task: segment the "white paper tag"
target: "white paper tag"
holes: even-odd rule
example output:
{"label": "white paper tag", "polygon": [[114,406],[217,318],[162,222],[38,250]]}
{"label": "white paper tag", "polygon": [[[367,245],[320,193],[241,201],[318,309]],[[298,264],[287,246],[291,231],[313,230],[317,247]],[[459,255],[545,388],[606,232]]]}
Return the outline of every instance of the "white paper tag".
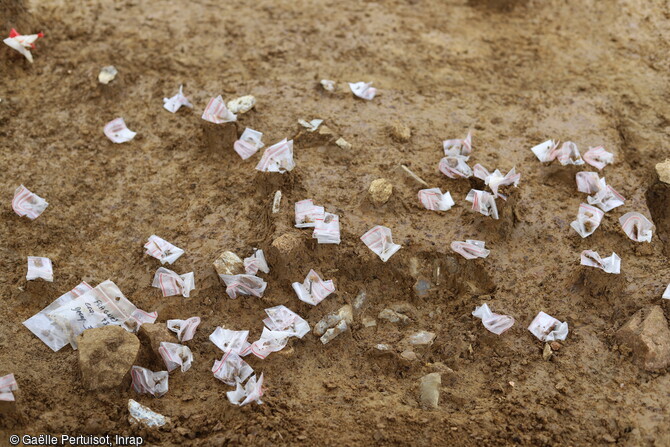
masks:
{"label": "white paper tag", "polygon": [[48,204],[45,200],[28,190],[24,185],[20,185],[15,191],[13,200],[12,201],[12,209],[20,216],[25,216],[32,220],[33,220],[40,216],[45,209],[47,208]]}
{"label": "white paper tag", "polygon": [[217,327],[213,333],[209,337],[211,342],[224,352],[229,352],[231,351],[240,354],[248,349],[251,344],[247,341],[249,332],[248,330],[242,331],[235,331]]}
{"label": "white paper tag", "polygon": [[625,200],[624,197],[615,190],[609,185],[604,185],[604,177],[602,181],[604,187],[595,194],[586,198],[589,204],[597,206],[601,209],[606,212],[624,204]]}
{"label": "white paper tag", "polygon": [[653,224],[642,214],[635,212],[629,212],[620,217],[619,221],[623,230],[631,240],[639,242],[651,242],[652,236]]}
{"label": "white paper tag", "polygon": [[584,154],[583,158],[585,162],[592,166],[596,167],[598,170],[602,170],[606,165],[613,163],[614,158],[613,154],[607,151],[601,146],[595,147],[590,147],[588,151]]}
{"label": "white paper tag", "polygon": [[452,241],[451,246],[452,250],[460,254],[467,259],[485,258],[490,254],[490,250],[484,248],[486,242],[477,240],[467,240],[465,241]]}
{"label": "white paper tag", "polygon": [[354,95],[360,98],[367,100],[371,100],[376,96],[377,91],[373,86],[372,88],[372,83],[358,82],[354,83],[349,83],[349,86]]}
{"label": "white paper tag", "polygon": [[308,122],[308,121],[299,118],[298,123],[305,128],[308,132],[312,132],[316,131],[323,122],[323,120],[321,119],[314,119]]}
{"label": "white paper tag", "polygon": [[378,255],[383,262],[387,262],[390,257],[398,251],[402,246],[393,243],[391,230],[388,227],[377,225],[364,234],[360,239],[368,248]]}
{"label": "white paper tag", "polygon": [[190,369],[193,359],[192,351],[187,346],[168,342],[160,342],[159,352],[165,364],[168,371],[172,371],[180,366],[183,373]]}
{"label": "white paper tag", "polygon": [[262,321],[271,331],[284,331],[296,337],[301,338],[310,331],[310,327],[307,321],[283,305],[279,305],[274,307],[265,309],[265,313],[269,316]]}
{"label": "white paper tag", "polygon": [[29,256],[27,259],[28,265],[28,269],[26,277],[26,280],[34,280],[40,278],[46,280],[44,281],[53,282],[53,269],[51,260],[49,258],[41,257],[33,257]]}
{"label": "white paper tag", "polygon": [[82,282],[73,289],[59,297],[41,311],[25,321],[23,323],[28,329],[54,351],[56,352],[69,343],[69,338],[66,331],[49,317],[49,313],[64,306],[68,306],[73,300],[89,291],[93,288],[85,282]]}
{"label": "white paper tag", "polygon": [[180,85],[178,93],[172,97],[163,99],[164,103],[164,108],[170,112],[175,113],[183,106],[193,108],[193,106],[183,93],[183,87],[184,86]]}
{"label": "white paper tag", "polygon": [[136,132],[134,132],[128,129],[123,119],[119,117],[111,121],[105,125],[104,130],[105,135],[113,142],[118,144],[130,141],[136,136]]}
{"label": "white paper tag", "polygon": [[163,371],[153,372],[149,369],[137,366],[133,366],[131,369],[132,387],[138,394],[150,394],[157,398],[166,394],[168,390],[168,379],[169,375],[168,371]]}
{"label": "white paper tag", "polygon": [[245,258],[243,261],[246,273],[252,275],[256,275],[258,271],[268,274],[270,270],[266,260],[264,254],[263,250],[257,249],[252,256]]}
{"label": "white paper tag", "polygon": [[473,175],[478,178],[482,179],[491,190],[495,198],[500,197],[504,200],[508,198],[497,190],[502,186],[512,185],[517,188],[521,174],[516,173],[514,166],[504,177],[501,172],[497,169],[492,173],[488,173],[490,172],[480,164],[476,164],[473,169]]}
{"label": "white paper tag", "polygon": [[15,398],[12,392],[18,390],[18,385],[13,374],[8,374],[0,378],[0,401],[15,401]]}
{"label": "white paper tag", "polygon": [[148,242],[143,246],[146,250],[145,254],[147,254],[161,261],[162,265],[166,263],[172,264],[184,253],[184,251],[161,238],[155,235],[149,236]]}
{"label": "white paper tag", "polygon": [[439,211],[447,211],[452,208],[455,204],[449,192],[442,194],[440,188],[432,188],[430,189],[423,189],[418,192],[418,197],[423,206],[428,210]]}
{"label": "white paper tag", "polygon": [[571,222],[571,227],[583,238],[585,238],[593,233],[597,228],[600,225],[604,212],[599,209],[583,203],[580,205],[577,217],[575,221]]}
{"label": "white paper tag", "polygon": [[315,227],[317,218],[324,216],[325,212],[324,207],[314,205],[312,199],[306,199],[295,203],[295,226],[298,228],[306,228]]}
{"label": "white paper tag", "polygon": [[252,375],[254,371],[238,354],[232,351],[227,351],[223,356],[221,360],[215,360],[212,371],[215,377],[225,383],[232,386],[245,381],[248,377]]}
{"label": "white paper tag", "polygon": [[292,170],[295,166],[293,158],[293,140],[285,139],[267,148],[255,169],[264,172],[275,172],[284,173]]}
{"label": "white paper tag", "polygon": [[323,281],[320,277],[314,270],[310,270],[303,283],[293,282],[292,286],[300,300],[312,305],[317,305],[336,290],[332,280]]}
{"label": "white paper tag", "polygon": [[579,192],[590,194],[594,194],[600,191],[606,184],[604,178],[600,179],[597,173],[588,171],[584,171],[576,173],[576,178],[577,188]]}
{"label": "white paper tag", "polygon": [[240,295],[250,295],[258,297],[262,297],[263,293],[267,287],[267,283],[262,279],[253,275],[243,274],[239,274],[237,275],[219,275],[226,285],[227,286],[226,291],[230,298],[235,299]]}
{"label": "white paper tag", "polygon": [[264,377],[262,373],[258,380],[255,375],[250,378],[244,386],[239,382],[236,384],[236,388],[234,391],[230,391],[226,393],[230,402],[236,405],[243,406],[252,402],[257,402],[258,404],[262,404],[261,398],[263,394],[263,388],[262,388]]}
{"label": "white paper tag", "polygon": [[317,242],[321,244],[340,244],[340,233],[339,216],[335,214],[325,212],[322,216],[317,217],[315,221],[315,228],[312,237],[317,239]]}
{"label": "white paper tag", "polygon": [[215,124],[219,124],[236,121],[237,119],[236,115],[231,112],[226,106],[220,94],[218,97],[211,98],[202,115],[202,119]]}
{"label": "white paper tag", "polygon": [[621,259],[614,251],[610,257],[602,258],[600,256],[597,252],[590,250],[584,250],[581,254],[581,259],[580,264],[583,265],[599,268],[607,273],[618,274],[620,273],[620,267]]}
{"label": "white paper tag", "polygon": [[245,130],[240,137],[234,144],[234,149],[244,161],[254,155],[258,150],[265,146],[262,140],[263,134],[250,128],[245,128]]}
{"label": "white paper tag", "polygon": [[540,162],[550,162],[554,160],[557,156],[556,152],[559,143],[552,140],[548,140],[535,146],[531,150],[536,156]]}
{"label": "white paper tag", "polygon": [[77,336],[84,332],[84,330],[110,325],[118,325],[129,331],[133,331],[137,329],[136,321],[132,318],[133,313],[137,310],[136,306],[126,299],[116,285],[111,281],[107,280],[74,299],[46,312],[46,317],[52,322],[54,327],[48,327],[59,334],[58,339],[66,339],[75,350],[77,346]]}
{"label": "white paper tag", "polygon": [[514,318],[510,316],[493,313],[489,308],[486,303],[477,307],[472,313],[473,316],[481,319],[483,324],[486,329],[495,334],[500,335],[512,327],[515,322]]}
{"label": "white paper tag", "polygon": [[172,320],[167,320],[167,328],[171,331],[177,333],[178,341],[183,342],[190,341],[194,336],[197,328],[201,322],[201,319],[198,317],[192,317],[185,320],[174,319]]}
{"label": "white paper tag", "polygon": [[438,167],[440,171],[448,177],[453,179],[464,178],[468,178],[473,175],[473,171],[467,164],[469,157],[461,155],[449,155],[441,159]]}
{"label": "white paper tag", "polygon": [[561,322],[555,318],[543,312],[539,312],[527,329],[540,340],[547,342],[562,340],[565,340],[568,334],[568,322]]}
{"label": "white paper tag", "polygon": [[469,131],[465,139],[452,139],[443,141],[443,149],[446,156],[469,156],[472,151],[472,136]]}
{"label": "white paper tag", "polygon": [[33,63],[33,57],[29,49],[35,49],[35,41],[39,38],[43,37],[42,33],[30,35],[21,35],[14,29],[12,29],[8,38],[6,38],[2,41],[8,46],[22,54],[30,63]]}
{"label": "white paper tag", "polygon": [[153,280],[152,287],[160,288],[164,297],[179,295],[188,298],[191,291],[195,289],[194,278],[194,273],[191,272],[180,275],[168,269],[161,267],[159,267],[156,272]]}
{"label": "white paper tag", "polygon": [[499,218],[495,197],[491,194],[485,191],[471,189],[464,200],[472,203],[472,209],[486,216],[491,216],[494,220]]}

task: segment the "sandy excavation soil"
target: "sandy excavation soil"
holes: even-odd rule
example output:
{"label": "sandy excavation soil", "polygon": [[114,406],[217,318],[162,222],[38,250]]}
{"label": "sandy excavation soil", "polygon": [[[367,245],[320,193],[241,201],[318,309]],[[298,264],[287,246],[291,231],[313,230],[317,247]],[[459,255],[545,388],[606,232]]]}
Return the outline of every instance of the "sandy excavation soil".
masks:
{"label": "sandy excavation soil", "polygon": [[[670,377],[664,369],[649,372],[635,363],[614,335],[637,311],[655,304],[670,312],[661,295],[670,278],[665,246],[670,235],[665,186],[657,184],[654,165],[666,158],[670,121],[667,87],[670,8],[661,0],[499,2],[423,0],[391,1],[91,1],[44,0],[31,5],[1,0],[2,34],[15,25],[22,34],[44,31],[32,65],[3,44],[0,49],[0,166],[0,376],[14,372],[19,384],[16,412],[1,415],[0,445],[6,445],[8,433],[140,434],[152,445],[606,445],[670,445]],[[112,279],[138,308],[159,311],[159,322],[198,315],[203,321],[190,345],[196,359],[191,371],[171,373],[169,393],[158,400],[132,391],[128,379],[116,390],[89,392],[82,383],[77,352],[67,346],[55,354],[20,323],[83,280],[93,284]],[[264,360],[247,358],[254,370],[265,373],[264,404],[237,407],[228,403],[225,393],[232,388],[213,378],[211,366],[222,354],[207,338],[216,326],[250,330],[252,341],[260,335],[265,308],[283,303],[313,324],[352,300],[364,290],[368,301],[351,329],[325,346],[311,333]],[[549,138],[574,141],[583,149],[601,144],[616,154],[615,163],[602,172],[627,202],[609,213],[593,235],[583,240],[569,227],[584,196],[576,191],[574,176],[582,167],[539,164],[529,148]],[[246,162],[209,134],[200,115],[209,98],[220,93],[227,99],[253,93],[257,107],[239,118],[239,132],[247,126],[263,132],[266,144],[295,136],[296,169],[285,175],[255,172],[258,154]],[[442,139],[463,137],[473,131],[473,163],[506,172],[515,165],[523,177],[496,221],[471,211],[464,197],[472,187],[484,188],[480,180],[450,180],[438,171]],[[211,264],[222,251],[231,250],[244,257],[287,234],[295,250],[268,255],[271,270],[265,297],[229,299]],[[195,271],[196,287],[190,298],[164,297],[150,284],[159,261],[144,254],[143,243],[155,233],[187,251],[171,268],[179,273]],[[341,217],[342,244],[318,246],[308,230],[293,228],[293,203],[309,197]],[[540,310],[569,323],[570,335],[549,360],[542,359],[544,345],[525,329]],[[290,283],[303,280],[310,267],[336,282],[337,292],[315,307],[297,300]],[[415,197],[420,186],[398,168],[404,163],[431,185],[451,192],[457,206],[445,213],[425,211]],[[389,227],[402,249],[384,264],[358,238],[377,223]],[[33,222],[15,215],[10,206],[14,189],[22,183],[51,203],[43,215]],[[130,397],[173,419],[170,425],[158,431],[141,430],[127,423],[127,402]],[[618,217],[632,210],[654,218],[657,229],[651,244],[633,242],[620,230]],[[343,89],[333,95],[317,87],[322,78],[344,81],[373,81],[380,93],[371,101],[362,101]],[[518,322],[502,336],[490,334],[470,312],[483,302]],[[353,146],[345,150],[322,138],[297,136],[299,119],[320,118]],[[578,265],[583,249],[622,256],[622,274],[617,276]],[[418,378],[434,371],[442,374],[439,409],[427,411],[419,405]],[[55,282],[25,281],[26,256],[46,256],[54,261]],[[467,239],[485,239],[490,257],[469,262],[449,250],[450,242]],[[132,142],[116,145],[103,137],[103,124],[120,115],[138,135]],[[421,329],[437,333],[433,345],[415,350],[417,360],[401,358],[401,339]],[[374,206],[366,191],[371,181],[384,176],[394,184],[393,194],[386,205]],[[377,327],[363,327],[361,320],[394,305],[411,319],[405,325],[378,320]],[[181,83],[196,107],[171,114],[162,109],[162,98],[173,95]],[[120,73],[108,87],[96,81],[100,68],[113,63]],[[157,370],[163,366],[143,344],[138,364]],[[432,291],[420,298],[412,288],[418,278],[432,282]],[[411,128],[411,139],[401,142],[391,129],[394,123]],[[272,193],[284,191],[280,214],[271,215]],[[374,348],[379,343],[394,347],[387,353]]]}

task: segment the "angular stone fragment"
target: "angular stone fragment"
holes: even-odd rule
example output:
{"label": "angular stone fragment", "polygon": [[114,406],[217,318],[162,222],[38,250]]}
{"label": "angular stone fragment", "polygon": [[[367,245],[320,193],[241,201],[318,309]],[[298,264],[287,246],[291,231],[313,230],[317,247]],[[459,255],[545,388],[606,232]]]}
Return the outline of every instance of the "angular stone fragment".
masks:
{"label": "angular stone fragment", "polygon": [[108,389],[118,387],[130,370],[137,356],[140,346],[140,340],[133,334],[116,325],[85,330],[78,338],[79,363],[84,386],[90,390]]}
{"label": "angular stone fragment", "polygon": [[670,184],[670,159],[667,159],[663,162],[659,163],[655,165],[656,172],[660,181],[667,184]]}
{"label": "angular stone fragment", "polygon": [[670,365],[670,330],[661,306],[656,305],[648,309],[641,309],[633,315],[631,319],[617,331],[616,335],[623,352],[629,351],[632,355],[633,361],[640,367],[648,371],[655,371],[663,369]]}
{"label": "angular stone fragment", "polygon": [[378,315],[378,319],[386,320],[392,323],[396,323],[400,322],[405,323],[410,323],[410,318],[389,308],[384,308]]}
{"label": "angular stone fragment", "polygon": [[434,409],[438,408],[441,379],[441,375],[438,373],[431,373],[424,376],[420,380],[420,402],[423,407],[429,409]]}
{"label": "angular stone fragment", "polygon": [[161,342],[169,342],[174,343],[176,339],[173,334],[169,331],[164,323],[160,324],[157,323],[153,324],[144,324],[141,326],[138,334],[143,344],[150,346],[152,351],[155,355],[160,357],[159,349]]}

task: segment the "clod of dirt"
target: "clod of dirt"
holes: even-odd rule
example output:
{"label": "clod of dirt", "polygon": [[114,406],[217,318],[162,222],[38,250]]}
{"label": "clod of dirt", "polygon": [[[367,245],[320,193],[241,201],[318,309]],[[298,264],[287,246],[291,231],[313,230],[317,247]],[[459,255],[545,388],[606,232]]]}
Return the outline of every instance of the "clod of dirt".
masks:
{"label": "clod of dirt", "polygon": [[235,275],[244,273],[244,265],[242,259],[238,257],[235,253],[228,251],[224,251],[219,257],[213,264],[215,269],[219,275]]}
{"label": "clod of dirt", "polygon": [[617,331],[616,336],[624,352],[629,350],[632,355],[633,360],[638,366],[648,371],[655,371],[663,369],[670,365],[670,330],[661,306],[656,305],[648,309],[641,309],[634,314],[632,318]]}
{"label": "clod of dirt", "polygon": [[434,409],[438,408],[441,379],[440,373],[431,373],[421,377],[419,386],[420,390],[420,402],[423,407],[429,409]]}
{"label": "clod of dirt", "polygon": [[400,355],[401,358],[407,361],[412,362],[418,360],[418,356],[415,352],[408,350],[404,350]]}
{"label": "clod of dirt", "polygon": [[161,341],[162,342],[175,342],[175,339],[173,335],[167,328],[165,324],[147,324],[142,325],[138,334],[143,344],[149,346],[156,356],[160,356],[159,351]]}
{"label": "clod of dirt", "polygon": [[662,183],[670,184],[670,159],[667,159],[663,162],[659,163],[655,165],[655,169],[659,179]]}
{"label": "clod of dirt", "polygon": [[313,145],[324,145],[332,143],[338,135],[331,128],[324,124],[321,124],[315,131],[311,131],[303,129],[293,138],[302,145],[312,146]]}
{"label": "clod of dirt", "polygon": [[22,423],[23,419],[22,415],[19,409],[18,403],[15,401],[0,401],[0,428],[12,428]]}
{"label": "clod of dirt", "polygon": [[411,321],[409,317],[393,310],[388,308],[384,308],[379,314],[378,317],[379,319],[388,321],[392,323],[396,323],[400,322],[406,324]]}
{"label": "clod of dirt", "polygon": [[256,98],[251,95],[246,95],[232,100],[227,103],[227,107],[231,112],[235,114],[240,113],[246,113],[254,107],[256,103]]}
{"label": "clod of dirt", "polygon": [[382,205],[388,201],[393,191],[393,186],[391,182],[386,179],[382,178],[381,179],[377,179],[372,182],[369,187],[369,192],[372,202],[377,205]]}
{"label": "clod of dirt", "polygon": [[233,122],[218,124],[211,123],[204,120],[200,120],[201,122],[203,139],[206,147],[211,154],[220,155],[230,150],[229,148],[233,147],[235,142],[238,138],[237,123]]}
{"label": "clod of dirt", "polygon": [[389,132],[392,138],[397,141],[402,142],[407,142],[411,137],[411,131],[410,127],[400,122],[396,121],[389,126]]}
{"label": "clod of dirt", "polygon": [[110,325],[99,328],[89,329],[83,332],[78,338],[79,363],[84,386],[90,390],[106,389],[118,387],[134,363],[140,348],[140,341],[135,335],[116,325]]}

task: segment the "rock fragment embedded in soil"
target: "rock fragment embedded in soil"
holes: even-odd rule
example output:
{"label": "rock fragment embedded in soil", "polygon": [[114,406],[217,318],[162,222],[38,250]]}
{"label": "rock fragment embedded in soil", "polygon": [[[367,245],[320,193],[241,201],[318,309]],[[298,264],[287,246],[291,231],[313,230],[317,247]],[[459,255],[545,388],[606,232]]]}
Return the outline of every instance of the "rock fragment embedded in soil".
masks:
{"label": "rock fragment embedded in soil", "polygon": [[106,85],[110,82],[115,79],[116,75],[118,74],[118,70],[113,66],[106,66],[101,69],[99,74],[98,79],[100,83]]}
{"label": "rock fragment embedded in soil", "polygon": [[401,344],[420,345],[418,346],[425,345],[431,345],[437,334],[431,332],[425,331],[419,331],[412,334],[407,337],[401,341]]}
{"label": "rock fragment embedded in soil", "polygon": [[335,144],[339,147],[346,150],[352,149],[352,145],[348,142],[342,137],[341,137],[336,140]]}
{"label": "rock fragment embedded in soil", "polygon": [[405,324],[409,323],[411,321],[409,317],[405,315],[388,308],[384,308],[378,315],[378,319],[385,320],[392,323],[397,323],[399,322]]}
{"label": "rock fragment embedded in soil", "polygon": [[18,390],[18,385],[14,376],[14,374],[8,374],[0,378],[0,402],[15,402],[15,397],[12,392]]}
{"label": "rock fragment embedded in soil", "polygon": [[429,409],[434,409],[438,408],[441,381],[441,377],[440,373],[431,373],[421,377],[419,386],[420,390],[420,402],[423,407]]}
{"label": "rock fragment embedded in soil", "polygon": [[79,363],[84,386],[90,390],[108,389],[118,387],[134,363],[140,348],[140,341],[135,335],[116,325],[109,325],[84,331],[78,338]]}
{"label": "rock fragment embedded in soil", "polygon": [[411,131],[410,127],[398,121],[396,121],[389,126],[389,131],[393,139],[400,142],[406,142],[410,140],[411,136]]}
{"label": "rock fragment embedded in soil", "polygon": [[320,81],[320,85],[324,88],[323,89],[329,92],[334,92],[336,86],[335,81],[331,80],[324,79]]}
{"label": "rock fragment embedded in soil", "polygon": [[333,328],[328,329],[320,339],[323,344],[327,344],[339,335],[347,330],[348,326],[346,320],[342,320]]}
{"label": "rock fragment embedded in soil", "polygon": [[128,404],[129,418],[129,422],[133,425],[139,424],[148,427],[160,427],[168,423],[171,419],[153,411],[147,407],[140,404],[133,399],[129,399]]}
{"label": "rock fragment embedded in soil", "polygon": [[648,309],[641,309],[633,315],[631,319],[617,331],[616,337],[620,344],[620,350],[632,354],[633,361],[640,367],[648,371],[657,371],[666,368],[670,363],[670,330],[661,306],[656,305]]}
{"label": "rock fragment embedded in soil", "polygon": [[662,162],[655,165],[655,169],[659,179],[662,183],[670,184],[670,159],[666,159],[666,160]]}
{"label": "rock fragment embedded in soil", "polygon": [[245,272],[243,260],[234,253],[230,251],[224,251],[216,260],[213,265],[215,269],[219,275],[235,275],[242,274]]}
{"label": "rock fragment embedded in soil", "polygon": [[374,180],[369,187],[369,191],[370,197],[373,203],[377,205],[383,205],[388,201],[392,194],[393,190],[393,186],[391,182],[384,178]]}
{"label": "rock fragment embedded in soil", "polygon": [[550,360],[553,354],[552,348],[551,347],[549,343],[546,343],[544,346],[542,355],[544,360],[546,361]]}
{"label": "rock fragment embedded in soil", "polygon": [[353,311],[351,305],[346,305],[341,308],[336,313],[332,313],[327,315],[321,320],[316,324],[313,330],[314,334],[318,336],[322,336],[329,328],[336,326],[339,322],[343,320],[350,326],[353,322]]}

